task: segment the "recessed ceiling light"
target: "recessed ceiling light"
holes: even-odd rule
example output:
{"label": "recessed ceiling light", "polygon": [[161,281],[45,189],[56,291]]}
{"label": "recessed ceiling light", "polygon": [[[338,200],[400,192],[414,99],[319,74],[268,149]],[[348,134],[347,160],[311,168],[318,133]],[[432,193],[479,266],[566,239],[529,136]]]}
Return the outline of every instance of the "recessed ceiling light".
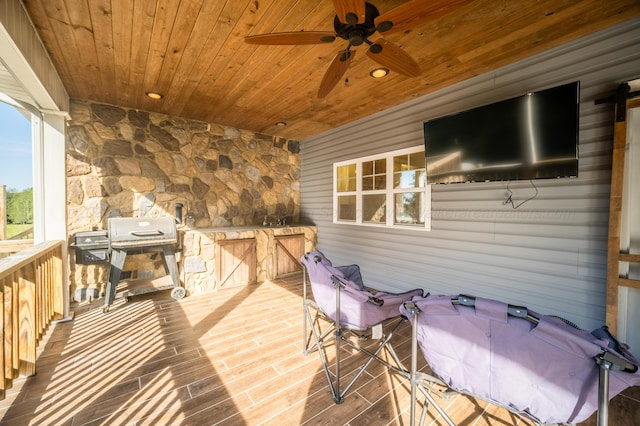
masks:
{"label": "recessed ceiling light", "polygon": [[274,124],[279,127],[283,127],[287,125],[287,123],[283,121],[279,121]]}
{"label": "recessed ceiling light", "polygon": [[381,67],[382,68],[377,68],[371,71],[370,74],[372,77],[377,78],[381,78],[386,76],[389,74],[389,70],[387,68]]}
{"label": "recessed ceiling light", "polygon": [[158,100],[164,97],[163,96],[163,95],[157,92],[154,92],[150,91],[145,93],[147,97],[152,98],[150,99]]}

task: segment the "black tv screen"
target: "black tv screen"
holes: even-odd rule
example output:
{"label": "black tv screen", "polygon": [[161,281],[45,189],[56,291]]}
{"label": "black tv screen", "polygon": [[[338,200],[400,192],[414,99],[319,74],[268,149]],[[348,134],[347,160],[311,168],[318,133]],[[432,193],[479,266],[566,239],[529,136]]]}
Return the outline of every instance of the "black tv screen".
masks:
{"label": "black tv screen", "polygon": [[579,81],[532,93],[424,122],[425,153],[427,162],[427,183],[450,183],[572,177],[578,176],[578,155]]}

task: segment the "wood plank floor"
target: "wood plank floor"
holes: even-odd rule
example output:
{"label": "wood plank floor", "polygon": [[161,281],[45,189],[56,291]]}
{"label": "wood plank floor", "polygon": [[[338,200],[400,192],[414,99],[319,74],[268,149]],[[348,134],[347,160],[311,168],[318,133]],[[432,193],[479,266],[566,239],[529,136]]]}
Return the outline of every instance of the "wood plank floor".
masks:
{"label": "wood plank floor", "polygon": [[[302,279],[298,274],[285,279],[173,300],[166,291],[137,296],[129,301],[118,300],[106,315],[101,308],[102,300],[74,305],[75,317],[73,321],[57,324],[52,328],[40,349],[36,376],[17,380],[0,407],[2,425],[170,425],[393,425],[408,425],[409,393],[407,381],[376,363],[356,384],[341,405],[333,404],[317,353],[302,355]],[[443,404],[460,425],[531,425],[505,410],[464,396],[455,396]],[[633,388],[613,399],[609,425],[637,425],[640,418],[640,392]],[[394,338],[399,355],[408,365],[410,328],[406,323]],[[358,355],[345,354],[345,366],[352,366]],[[430,417],[427,424],[442,425],[442,419]],[[595,425],[595,415],[584,424]]]}

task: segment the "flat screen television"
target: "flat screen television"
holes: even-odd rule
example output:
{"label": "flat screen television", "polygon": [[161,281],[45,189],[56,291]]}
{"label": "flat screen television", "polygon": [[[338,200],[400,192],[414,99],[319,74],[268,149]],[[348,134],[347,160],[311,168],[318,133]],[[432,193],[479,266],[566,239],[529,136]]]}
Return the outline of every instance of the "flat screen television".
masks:
{"label": "flat screen television", "polygon": [[427,179],[429,184],[540,179],[547,178],[578,177],[578,150],[579,81],[560,86],[539,91],[424,122],[425,153],[427,164]]}

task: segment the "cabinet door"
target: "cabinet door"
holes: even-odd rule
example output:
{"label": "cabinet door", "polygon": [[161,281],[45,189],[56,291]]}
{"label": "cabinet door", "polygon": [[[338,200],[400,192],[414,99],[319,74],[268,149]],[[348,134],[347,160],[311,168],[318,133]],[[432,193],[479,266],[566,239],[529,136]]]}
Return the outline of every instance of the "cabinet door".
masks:
{"label": "cabinet door", "polygon": [[256,282],[256,239],[240,239],[238,240],[226,240],[217,242],[216,267],[215,274],[217,282],[217,288],[241,285],[251,284]]}
{"label": "cabinet door", "polygon": [[304,234],[291,235],[275,236],[274,265],[275,278],[301,271],[302,270],[302,266],[299,260],[304,254],[305,242],[305,238]]}

